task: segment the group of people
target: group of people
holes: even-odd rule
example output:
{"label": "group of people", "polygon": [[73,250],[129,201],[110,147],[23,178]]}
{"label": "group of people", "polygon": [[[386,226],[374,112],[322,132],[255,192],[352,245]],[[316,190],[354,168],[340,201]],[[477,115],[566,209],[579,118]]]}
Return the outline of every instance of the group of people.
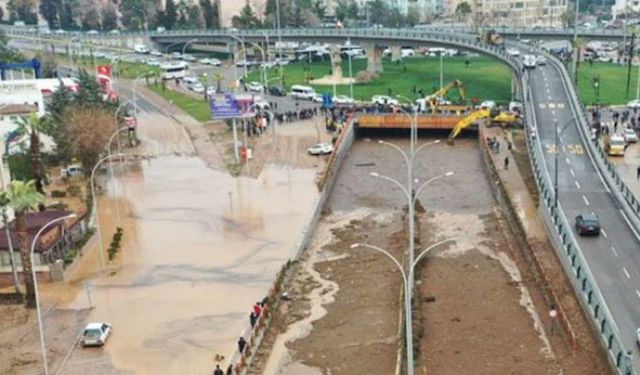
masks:
{"label": "group of people", "polygon": [[[496,153],[496,154],[500,154],[500,149],[501,145],[500,140],[496,137],[488,137],[487,142],[489,149]],[[509,163],[509,155],[507,154],[504,159],[503,164],[504,162],[504,169],[508,171]],[[510,153],[513,147],[511,141],[507,140],[507,149]]]}
{"label": "group of people", "polygon": [[[312,118],[318,114],[318,108],[302,108],[304,109],[299,109],[295,111],[287,111],[281,112],[275,111],[274,114],[275,119],[281,124],[295,121],[308,119]],[[274,108],[273,106],[270,108]]]}
{"label": "group of people", "polygon": [[609,126],[603,126],[602,121],[602,112],[606,107],[594,107],[591,112],[593,128],[595,129],[595,134],[596,138],[602,135],[608,134],[612,132],[617,134],[619,126],[628,127],[636,132],[640,131],[640,114],[638,114],[638,108],[628,109],[621,112],[616,111],[610,108],[609,111],[612,112],[612,116],[613,124],[611,129]]}

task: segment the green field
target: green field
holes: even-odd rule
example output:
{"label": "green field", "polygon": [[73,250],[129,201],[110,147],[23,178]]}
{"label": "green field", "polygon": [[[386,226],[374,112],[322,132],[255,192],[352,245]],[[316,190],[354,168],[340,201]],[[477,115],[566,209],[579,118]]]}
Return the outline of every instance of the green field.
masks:
{"label": "green field", "polygon": [[[388,95],[391,88],[391,96],[401,95],[411,99],[418,98],[418,94],[413,92],[414,86],[417,91],[422,89],[426,96],[440,87],[439,59],[431,56],[406,59],[398,65],[385,58],[383,63],[384,73],[379,76],[371,82],[354,84],[354,98],[361,100],[370,100],[374,94]],[[479,101],[488,100],[494,100],[498,102],[508,102],[511,98],[511,81],[512,73],[506,65],[501,64],[498,60],[486,57],[476,57],[468,58],[470,65],[465,67],[465,57],[448,57],[444,59],[443,82],[446,84],[456,79],[462,80],[466,89],[466,97],[470,99],[476,97]],[[315,79],[331,74],[331,68],[329,62],[318,62],[308,63],[299,62],[284,66],[285,85],[287,89],[293,84],[307,84],[306,77]],[[366,60],[359,59],[351,61],[354,78],[360,70],[366,70]],[[333,86],[325,86],[311,85],[320,93],[333,93]],[[349,85],[339,85],[336,93],[349,95]],[[249,74],[249,81],[260,81],[260,71],[254,71]],[[344,58],[342,62],[343,75],[348,78],[349,74],[348,61]],[[278,77],[278,69],[272,69],[268,71],[268,80]],[[451,92],[450,97],[457,98],[457,92]],[[279,81],[276,79],[268,84],[273,84]]]}
{"label": "green field", "polygon": [[636,94],[638,78],[638,66],[632,66],[631,70],[629,90],[629,95],[627,95],[627,76],[628,70],[626,66],[609,63],[595,63],[591,66],[589,63],[582,62],[578,70],[579,82],[579,90],[584,103],[590,105],[598,101],[597,91],[593,81],[594,77],[600,77],[600,91],[599,102],[605,104],[626,104],[627,102],[636,98]]}
{"label": "green field", "polygon": [[161,85],[149,84],[148,88],[160,95],[166,100],[176,105],[198,121],[203,122],[211,121],[211,112],[208,103],[202,99],[196,99],[187,95],[168,89],[163,89]]}
{"label": "green field", "polygon": [[134,79],[142,75],[147,74],[151,76],[159,75],[160,71],[158,67],[153,67],[143,63],[133,63],[121,61],[117,63],[117,64],[106,59],[97,58],[93,59],[86,57],[83,57],[76,59],[76,65],[83,68],[94,71],[96,66],[101,65],[110,65],[117,70],[113,73],[118,73],[122,78],[129,79]]}

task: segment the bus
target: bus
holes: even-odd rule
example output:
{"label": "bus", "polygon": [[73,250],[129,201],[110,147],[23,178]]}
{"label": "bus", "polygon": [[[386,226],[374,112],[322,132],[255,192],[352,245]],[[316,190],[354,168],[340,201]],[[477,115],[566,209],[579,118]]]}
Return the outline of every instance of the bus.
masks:
{"label": "bus", "polygon": [[162,78],[166,80],[173,79],[182,79],[186,76],[186,72],[189,66],[185,61],[181,61],[179,62],[173,62],[160,65],[160,69],[162,73]]}

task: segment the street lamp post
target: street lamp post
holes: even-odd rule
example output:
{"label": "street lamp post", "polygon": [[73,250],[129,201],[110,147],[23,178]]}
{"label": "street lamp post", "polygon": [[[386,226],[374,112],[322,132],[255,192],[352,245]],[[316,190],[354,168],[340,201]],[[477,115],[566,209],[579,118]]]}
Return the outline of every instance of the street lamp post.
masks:
{"label": "street lamp post", "polygon": [[412,307],[412,289],[410,280],[412,280],[416,265],[424,258],[429,251],[443,244],[454,241],[453,239],[448,239],[431,245],[427,248],[414,260],[407,264],[408,269],[408,274],[397,259],[387,251],[377,246],[360,243],[355,243],[350,246],[351,249],[362,247],[370,249],[379,252],[389,258],[400,272],[402,277],[404,293],[405,327],[405,339],[407,363],[407,375],[414,375],[413,360],[413,346]]}
{"label": "street lamp post", "polygon": [[115,158],[120,158],[126,155],[119,153],[105,156],[98,161],[92,170],[90,177],[91,191],[92,197],[93,207],[95,218],[98,237],[99,247],[101,266],[101,270],[103,273],[105,269],[104,250],[102,240],[102,232],[100,227],[100,223],[98,211],[97,201],[95,191],[94,177],[96,171],[101,164],[106,161]]}
{"label": "street lamp post", "polygon": [[35,268],[33,264],[33,258],[36,244],[39,237],[47,228],[56,223],[71,218],[78,217],[73,213],[59,218],[54,219],[45,224],[36,234],[32,240],[30,252],[30,260],[32,264],[32,277],[34,284],[35,299],[40,338],[40,345],[43,359],[44,373],[45,375],[49,374],[43,326],[41,310],[39,302],[39,298],[38,285]]}
{"label": "street lamp post", "polygon": [[575,6],[574,23],[574,34],[573,38],[574,46],[574,54],[573,64],[574,80],[577,85],[578,80],[577,75],[577,62],[580,51],[578,50],[577,41],[577,30],[579,15],[579,8],[580,0],[576,0]]}

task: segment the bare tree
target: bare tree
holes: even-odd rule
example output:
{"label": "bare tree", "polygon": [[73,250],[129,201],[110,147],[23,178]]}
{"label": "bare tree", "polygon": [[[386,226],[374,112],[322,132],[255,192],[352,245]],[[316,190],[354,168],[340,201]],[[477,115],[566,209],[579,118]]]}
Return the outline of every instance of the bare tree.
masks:
{"label": "bare tree", "polygon": [[85,170],[91,170],[99,158],[100,154],[104,152],[106,143],[115,129],[114,120],[113,116],[106,109],[94,107],[83,107],[71,108],[65,115],[71,135],[73,153],[81,162]]}

